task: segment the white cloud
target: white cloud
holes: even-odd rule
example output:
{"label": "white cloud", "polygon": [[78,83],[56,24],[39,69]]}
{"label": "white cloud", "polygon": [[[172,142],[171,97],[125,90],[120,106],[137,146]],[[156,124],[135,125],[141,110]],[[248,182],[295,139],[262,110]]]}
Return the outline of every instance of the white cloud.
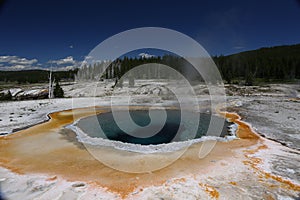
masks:
{"label": "white cloud", "polygon": [[73,56],[69,56],[65,58],[56,60],[51,60],[45,63],[39,63],[37,59],[29,59],[16,56],[13,56],[3,55],[1,56],[0,57],[0,70],[5,71],[13,71],[22,70],[39,69],[46,70],[50,68],[52,64],[52,70],[58,71],[59,70],[67,70],[74,69],[80,66],[82,62],[74,60]]}
{"label": "white cloud", "polygon": [[38,60],[36,59],[29,59],[16,56],[2,55],[4,56],[0,56],[0,70],[18,70],[31,69],[35,69],[38,67],[34,66],[38,64]]}
{"label": "white cloud", "polygon": [[[71,65],[70,66],[56,67],[52,67],[52,70],[55,71],[66,71],[74,69],[78,68],[76,67],[78,66]],[[50,68],[45,68],[48,69]]]}
{"label": "white cloud", "polygon": [[38,62],[38,60],[36,59],[28,60],[25,58],[20,58],[22,59],[14,60],[10,61],[11,64],[20,64],[27,65],[31,65]]}
{"label": "white cloud", "polygon": [[86,61],[87,60],[89,60],[93,59],[93,56],[87,55],[89,56],[85,56]]}
{"label": "white cloud", "polygon": [[143,58],[148,58],[155,57],[155,55],[153,55],[146,53],[140,53],[139,56]]}
{"label": "white cloud", "polygon": [[70,64],[75,64],[76,62],[73,58],[72,56],[68,56],[68,57],[61,59],[56,60],[52,60],[48,61],[48,63],[57,64],[57,65]]}
{"label": "white cloud", "polygon": [[10,69],[14,69],[18,70],[21,69],[19,70],[24,69],[27,67],[24,65],[15,65],[11,67],[10,68]]}
{"label": "white cloud", "polygon": [[[46,66],[51,67],[53,68],[51,69],[57,71],[60,70],[69,70],[77,68],[81,65],[82,62],[75,60],[74,59],[72,56],[68,56],[68,57],[56,60],[49,60],[47,63],[49,64]],[[52,65],[49,65],[50,64]]]}
{"label": "white cloud", "polygon": [[38,62],[38,60],[36,59],[32,59],[30,60],[26,58],[22,58],[17,56],[0,56],[0,63],[6,63],[14,65],[19,65],[17,64],[24,65],[31,65]]}
{"label": "white cloud", "polygon": [[14,65],[12,66],[0,66],[0,71],[11,71],[26,70],[41,69],[46,69],[44,68],[43,68],[36,66],[20,65]]}
{"label": "white cloud", "polygon": [[11,61],[11,60],[18,59],[18,57],[16,56],[0,56],[0,63],[7,63]]}
{"label": "white cloud", "polygon": [[71,70],[75,68],[75,66],[67,66],[63,68],[66,70]]}
{"label": "white cloud", "polygon": [[234,46],[233,49],[238,49],[239,50],[240,49],[244,49],[246,47],[242,46]]}

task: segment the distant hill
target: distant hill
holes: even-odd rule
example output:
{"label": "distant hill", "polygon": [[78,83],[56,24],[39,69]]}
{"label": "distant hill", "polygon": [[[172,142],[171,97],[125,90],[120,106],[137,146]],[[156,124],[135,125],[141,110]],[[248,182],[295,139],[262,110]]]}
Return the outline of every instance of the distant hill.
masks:
{"label": "distant hill", "polygon": [[[0,82],[7,82],[26,83],[41,83],[48,82],[49,71],[45,70],[23,70],[21,71],[0,71]],[[74,80],[74,77],[78,70],[76,69],[77,70],[61,71],[54,71],[53,74],[56,80],[60,80],[62,81],[66,80],[70,81]]]}
{"label": "distant hill", "polygon": [[218,56],[213,58],[215,62],[219,68],[224,78],[228,83],[235,79],[241,79],[245,80],[246,84],[251,85],[255,79],[263,79],[264,81],[281,80],[290,81],[288,80],[300,79],[300,43],[295,45],[278,46],[266,48],[261,48],[256,50],[248,51],[226,56]]}
{"label": "distant hill", "polygon": [[300,44],[297,44],[293,45],[286,45],[270,47],[265,47],[254,50],[246,51],[239,53],[230,55],[227,57],[238,56],[258,56],[256,55],[265,56],[276,56],[281,57],[279,56],[292,57],[299,57],[300,48]]}

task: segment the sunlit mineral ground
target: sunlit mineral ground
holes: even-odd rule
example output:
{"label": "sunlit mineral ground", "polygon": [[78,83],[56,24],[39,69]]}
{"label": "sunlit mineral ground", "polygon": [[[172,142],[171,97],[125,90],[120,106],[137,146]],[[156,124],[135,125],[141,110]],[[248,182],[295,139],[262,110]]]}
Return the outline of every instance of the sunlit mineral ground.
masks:
{"label": "sunlit mineral ground", "polygon": [[[169,82],[161,80],[138,79],[132,87],[128,87],[125,82],[122,88],[113,88],[114,82],[107,80],[97,82],[91,81],[61,82],[65,98],[27,100],[44,95],[47,90],[47,84],[8,85],[0,93],[10,92],[15,101],[1,101],[0,106],[0,176],[1,198],[6,199],[124,199],[270,199],[300,199],[300,111],[299,84],[263,84],[259,86],[243,86],[232,84],[225,85],[226,95],[226,104],[211,108],[208,88],[202,84],[194,85],[193,89],[197,92],[197,105],[201,114],[203,126],[196,130],[196,134],[193,140],[184,134],[190,123],[183,124],[178,140],[172,141],[165,133],[177,128],[177,105],[173,98],[173,94],[167,89]],[[120,97],[113,106],[123,112],[124,107],[121,97],[130,95],[132,118],[142,125],[148,124],[147,111],[149,107],[158,110],[162,107],[166,108],[170,114],[166,126],[159,136],[146,140],[125,136],[111,121],[111,98],[113,94]],[[205,136],[205,121],[212,116],[216,119],[226,119],[222,133],[218,136]],[[110,133],[96,138],[97,126],[102,123]],[[207,146],[214,146],[206,153]],[[93,142],[101,145],[97,147],[93,146]]]}

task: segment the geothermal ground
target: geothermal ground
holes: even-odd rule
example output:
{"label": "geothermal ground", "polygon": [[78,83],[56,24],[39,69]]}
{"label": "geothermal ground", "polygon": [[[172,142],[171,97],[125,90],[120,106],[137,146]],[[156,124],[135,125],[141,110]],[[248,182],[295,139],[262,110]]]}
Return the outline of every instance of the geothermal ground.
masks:
{"label": "geothermal ground", "polygon": [[[64,127],[74,122],[78,118],[92,114],[91,106],[97,106],[100,112],[110,103],[111,87],[103,87],[96,91],[89,89],[96,83],[66,84],[63,88],[67,96],[77,98],[4,102],[0,103],[1,110],[0,117],[1,148],[0,155],[0,176],[1,190],[3,197],[10,199],[185,199],[295,199],[300,198],[300,155],[300,128],[299,85],[272,85],[249,87],[226,85],[227,101],[227,114],[223,108],[219,113],[238,125],[237,139],[225,142],[219,141],[206,158],[199,159],[198,154],[202,143],[193,144],[180,158],[170,165],[157,171],[142,173],[125,173],[106,166],[95,159],[76,139],[76,135],[70,130]],[[172,98],[163,85],[140,81],[136,83],[138,89],[131,88],[129,92],[135,103],[147,106],[159,104],[172,105]],[[104,148],[100,150],[108,160],[131,158],[138,162],[129,163],[127,167],[138,167],[150,161],[147,156],[130,152],[124,152],[111,148]],[[197,86],[202,112],[214,112],[207,107],[209,99],[207,88],[203,86]],[[158,154],[151,162],[153,166],[164,161],[165,155]],[[118,89],[118,94],[126,94],[125,90]],[[89,96],[97,96],[95,101]],[[48,116],[52,112],[50,121]]]}

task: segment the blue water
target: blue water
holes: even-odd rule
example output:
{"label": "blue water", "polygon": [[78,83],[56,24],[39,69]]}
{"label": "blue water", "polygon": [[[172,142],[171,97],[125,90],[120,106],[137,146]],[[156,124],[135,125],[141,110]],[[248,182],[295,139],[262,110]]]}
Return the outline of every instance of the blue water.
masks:
{"label": "blue water", "polygon": [[[85,133],[91,137],[100,137],[123,142],[143,145],[169,143],[173,141],[181,141],[190,139],[199,138],[206,135],[211,118],[212,117],[221,119],[221,118],[207,114],[201,113],[200,116],[199,125],[196,133],[190,133],[191,127],[196,127],[195,121],[191,118],[195,116],[195,112],[190,114],[191,120],[188,120],[180,126],[181,116],[180,110],[166,110],[167,114],[166,122],[161,130],[156,134],[150,137],[144,138],[131,136],[120,129],[116,123],[113,116],[111,112],[104,113],[93,117],[89,117],[79,120],[77,126],[82,129]],[[130,112],[132,120],[138,125],[142,127],[138,128],[132,130],[132,132],[142,136],[143,134],[142,128],[146,126],[150,124],[151,120],[149,116],[149,112],[145,110],[134,110]],[[228,127],[231,123],[225,122],[221,136],[225,136],[228,132]],[[155,129],[158,125],[160,128],[161,124],[159,123],[151,123],[150,128]],[[120,123],[127,125],[128,124],[128,120],[124,118]],[[124,114],[123,111],[116,111],[121,113],[115,113],[117,114]],[[159,111],[153,115],[157,114],[157,117],[159,117]]]}

